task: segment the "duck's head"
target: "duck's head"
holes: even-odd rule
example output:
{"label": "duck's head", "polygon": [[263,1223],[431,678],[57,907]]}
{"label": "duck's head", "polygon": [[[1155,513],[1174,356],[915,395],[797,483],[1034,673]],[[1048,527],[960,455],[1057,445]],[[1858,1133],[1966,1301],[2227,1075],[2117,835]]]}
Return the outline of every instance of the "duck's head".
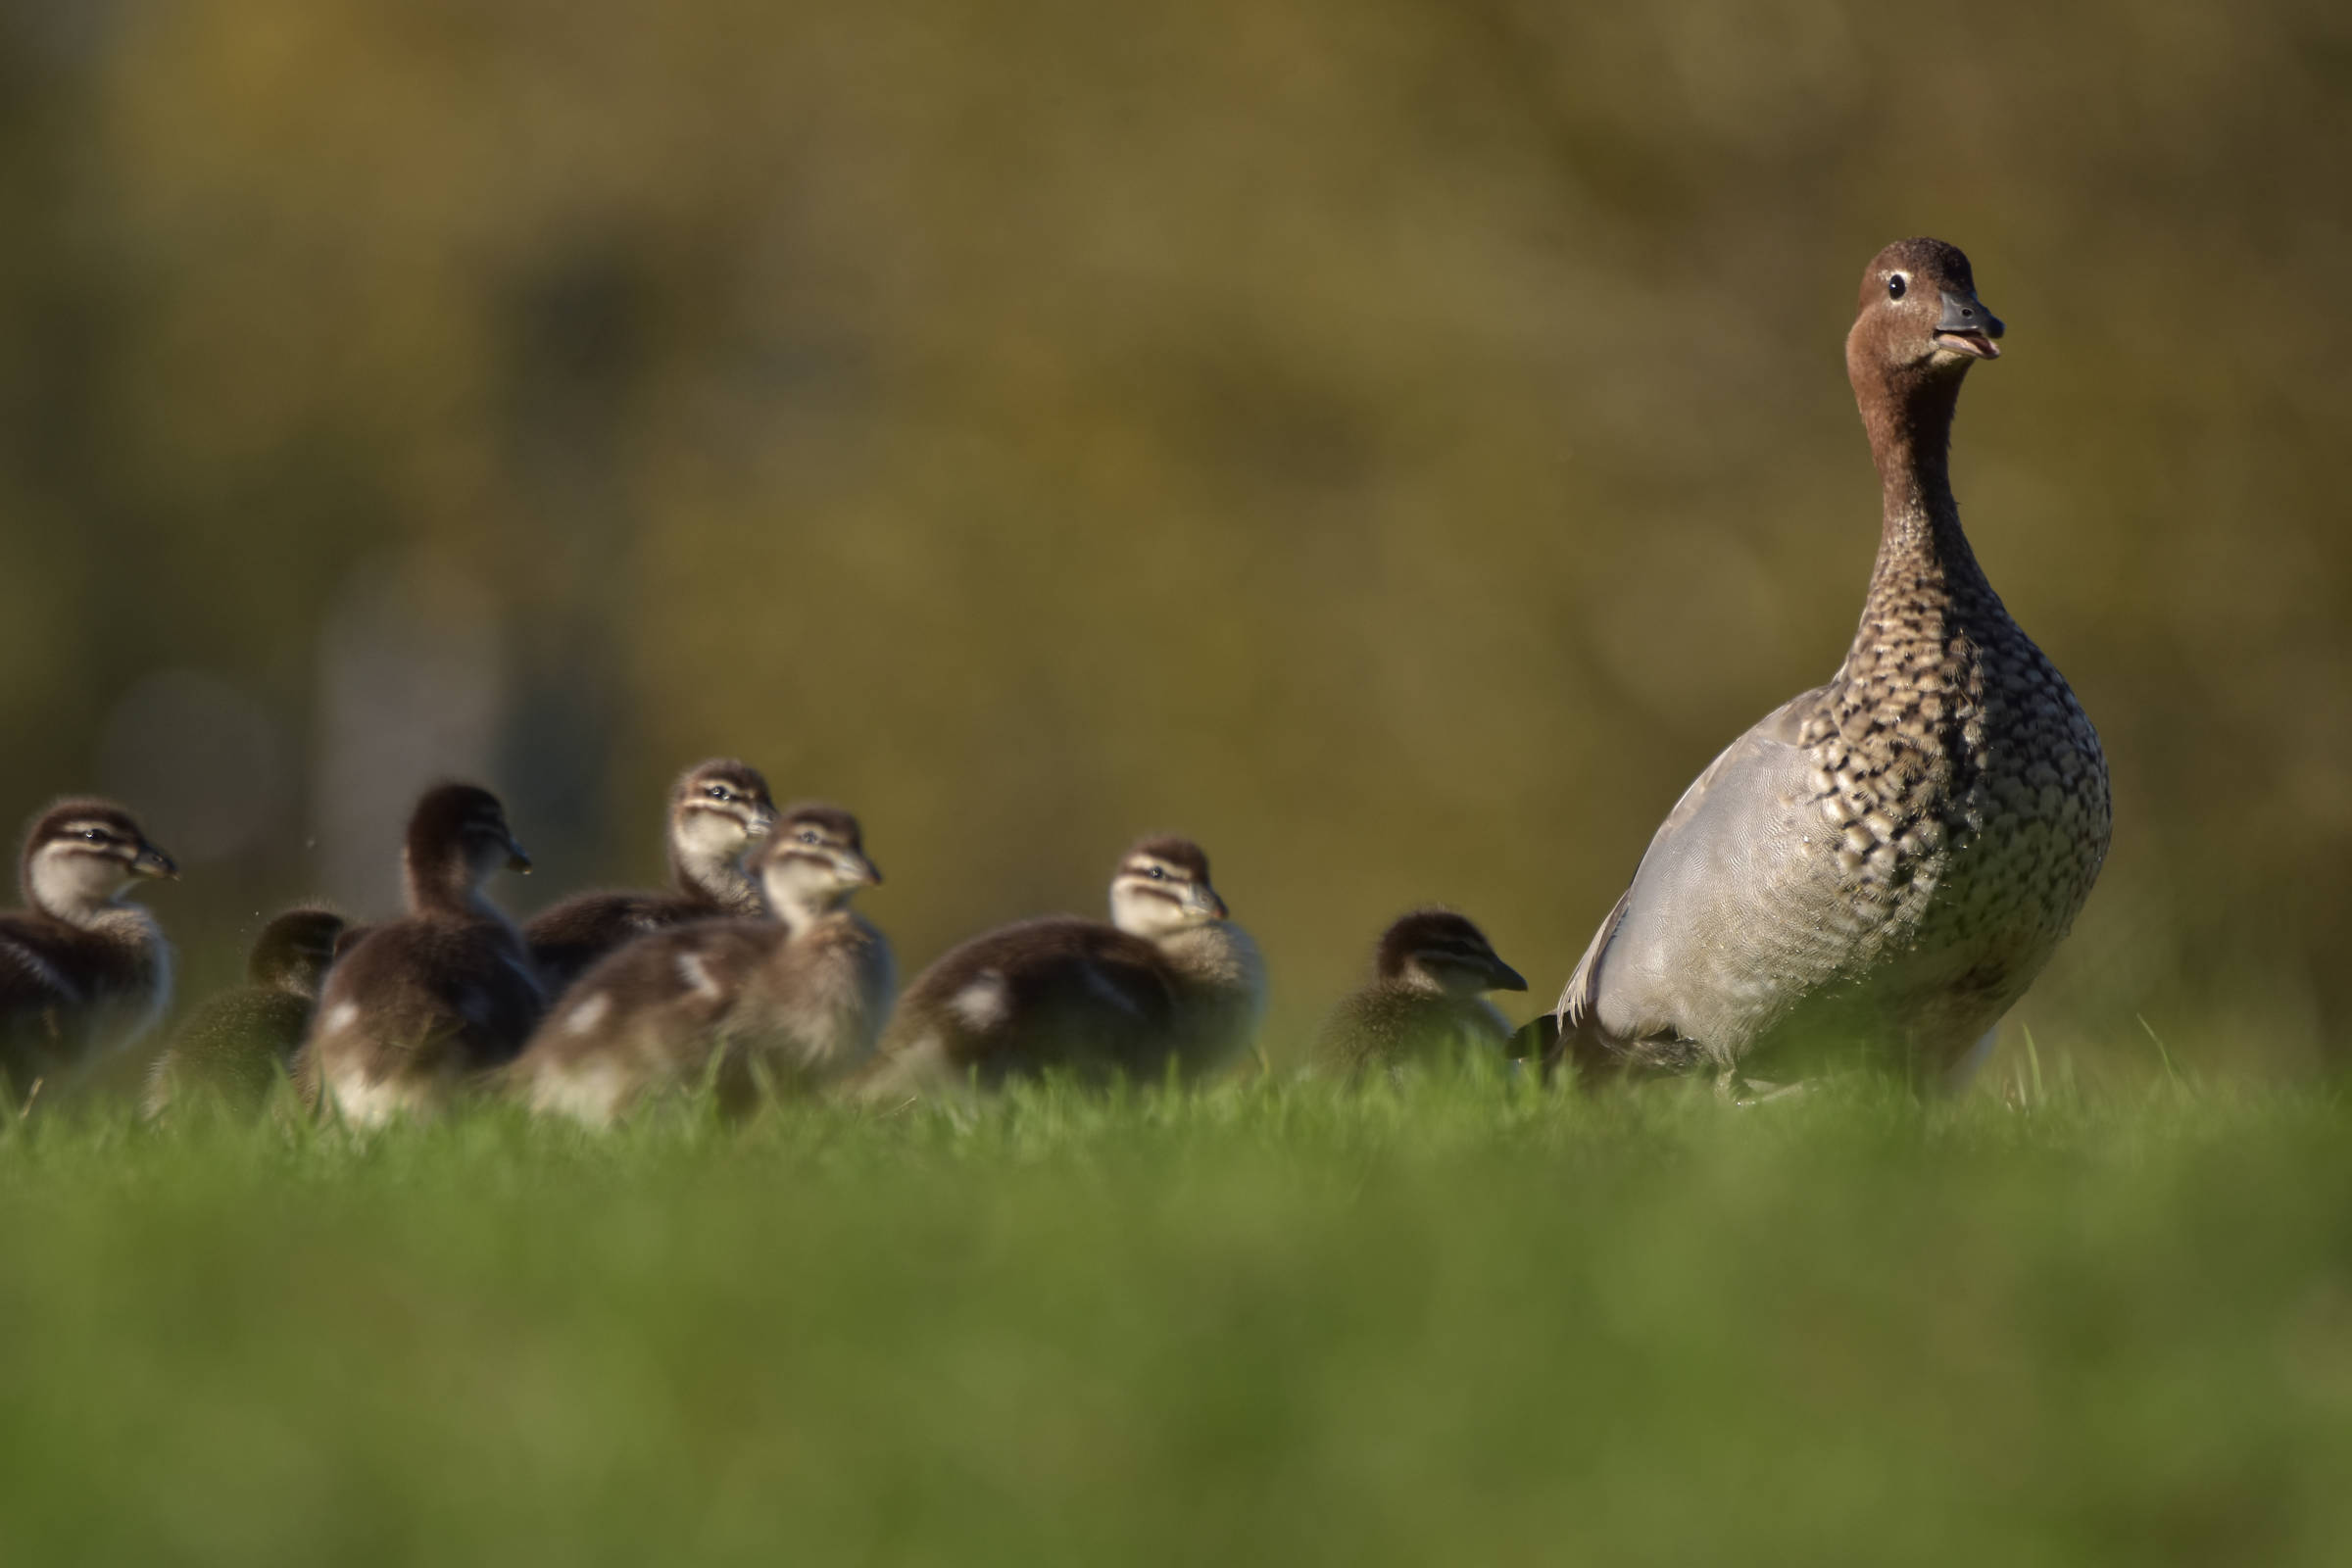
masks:
{"label": "duck's head", "polygon": [[707,888],[734,880],[747,848],[772,831],[777,813],[766,780],[759,770],[736,759],[710,759],[684,772],[672,786],[667,848],[674,876],[681,884]]}
{"label": "duck's head", "polygon": [[757,860],[762,894],[770,912],[789,923],[840,906],[856,891],[882,883],[883,875],[863,850],[859,822],[849,810],[818,803],[803,803],[784,809]]}
{"label": "duck's head", "polygon": [[1144,839],[1126,853],[1110,886],[1112,923],[1132,935],[1153,938],[1225,919],[1229,910],[1211,883],[1207,856],[1197,843],[1181,837],[1155,836]]}
{"label": "duck's head", "polygon": [[1444,908],[1412,911],[1394,922],[1382,936],[1376,961],[1377,973],[1382,980],[1398,981],[1414,989],[1473,998],[1491,990],[1525,991],[1528,985],[1522,976],[1498,956],[1481,930],[1466,917]]}
{"label": "duck's head", "polygon": [[1970,262],[1960,249],[1940,240],[1923,237],[1897,241],[1875,256],[1863,275],[1856,318],[1847,339],[1847,368],[1857,384],[1897,374],[1957,375],[1977,361],[1998,358],[2005,324],[1978,299]]}
{"label": "duck's head", "polygon": [[428,790],[413,810],[406,835],[405,859],[413,890],[429,887],[454,892],[470,891],[502,868],[528,874],[532,863],[508,825],[500,800],[490,791],[468,783],[449,782]]}
{"label": "duck's head", "polygon": [[257,938],[249,956],[248,978],[253,985],[316,998],[327,967],[337,956],[347,923],[341,915],[320,906],[303,906],[279,914],[267,924]]}
{"label": "duck's head", "polygon": [[89,797],[59,801],[37,817],[26,833],[21,864],[23,892],[28,906],[76,924],[115,900],[136,878],[177,878],[177,867],[172,858],[150,841],[128,811],[112,802]]}

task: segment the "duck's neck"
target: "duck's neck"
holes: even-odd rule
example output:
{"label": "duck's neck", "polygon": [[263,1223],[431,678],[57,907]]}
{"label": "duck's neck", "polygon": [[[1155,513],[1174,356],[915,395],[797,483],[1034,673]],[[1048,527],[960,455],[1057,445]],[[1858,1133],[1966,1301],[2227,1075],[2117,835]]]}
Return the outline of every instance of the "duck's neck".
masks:
{"label": "duck's neck", "polygon": [[1949,438],[1963,375],[1921,369],[1886,373],[1873,384],[1857,377],[1857,398],[1883,486],[1882,537],[1860,636],[1870,639],[1883,612],[1894,604],[1948,603],[1965,615],[1983,599],[1998,605],[1964,534],[1949,480]]}
{"label": "duck's neck", "polygon": [[783,929],[787,944],[797,941],[829,917],[848,909],[848,898],[836,892],[803,892],[770,886],[765,890],[764,905],[769,914]]}
{"label": "duck's neck", "polygon": [[504,923],[504,915],[487,898],[480,883],[460,856],[444,860],[438,858],[424,864],[412,858],[404,867],[408,908],[413,916],[423,918],[484,919]]}
{"label": "duck's neck", "polygon": [[1227,920],[1213,920],[1160,936],[1154,942],[1179,976],[1190,986],[1205,992],[1228,993],[1252,999],[1262,992],[1264,981],[1262,962],[1252,940],[1238,926]]}
{"label": "duck's neck", "polygon": [[62,862],[51,857],[37,857],[27,860],[21,877],[21,891],[26,906],[44,917],[81,929],[94,929],[106,915],[128,906],[122,898],[127,887],[120,878],[92,869],[89,860]]}
{"label": "duck's neck", "polygon": [[673,888],[683,896],[739,914],[758,914],[762,904],[760,884],[747,872],[737,855],[708,853],[673,841],[669,857]]}

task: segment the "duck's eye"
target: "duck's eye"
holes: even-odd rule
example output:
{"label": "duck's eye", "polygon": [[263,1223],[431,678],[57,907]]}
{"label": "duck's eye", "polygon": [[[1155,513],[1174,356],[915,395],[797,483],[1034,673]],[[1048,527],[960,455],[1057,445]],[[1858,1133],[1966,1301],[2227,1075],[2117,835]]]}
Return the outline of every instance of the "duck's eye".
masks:
{"label": "duck's eye", "polygon": [[1166,880],[1167,873],[1162,867],[1154,865],[1148,868],[1148,875],[1154,880]]}
{"label": "duck's eye", "polygon": [[730,799],[730,793],[724,786],[712,784],[707,787],[705,792],[708,797],[714,800],[724,802]]}
{"label": "duck's eye", "polygon": [[1898,301],[1904,297],[1907,287],[1907,279],[1902,273],[1889,274],[1887,281],[1888,298]]}
{"label": "duck's eye", "polygon": [[820,843],[820,835],[813,830],[803,830],[799,835],[800,842],[809,845],[816,845]]}
{"label": "duck's eye", "polygon": [[78,837],[85,841],[95,843],[102,843],[107,842],[107,835],[101,830],[90,828],[85,828],[79,832]]}

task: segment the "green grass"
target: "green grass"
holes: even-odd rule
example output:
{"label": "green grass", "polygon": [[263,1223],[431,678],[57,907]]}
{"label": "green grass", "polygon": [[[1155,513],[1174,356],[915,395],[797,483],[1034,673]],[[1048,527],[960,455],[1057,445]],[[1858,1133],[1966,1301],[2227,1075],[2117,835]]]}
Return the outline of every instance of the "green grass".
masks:
{"label": "green grass", "polygon": [[1475,1080],[1348,1097],[1306,1086],[1097,1102],[1047,1092],[973,1111],[871,1118],[819,1106],[718,1131],[681,1113],[600,1140],[489,1113],[361,1142],[326,1132],[36,1119],[0,1138],[0,1560],[943,1562],[2343,1562],[2352,1537],[2352,1110],[2332,1094],[2154,1088],[2143,1096],[2006,1108],[1989,1096],[1932,1111],[1864,1088],[1741,1109],[1672,1092],[1592,1104]]}

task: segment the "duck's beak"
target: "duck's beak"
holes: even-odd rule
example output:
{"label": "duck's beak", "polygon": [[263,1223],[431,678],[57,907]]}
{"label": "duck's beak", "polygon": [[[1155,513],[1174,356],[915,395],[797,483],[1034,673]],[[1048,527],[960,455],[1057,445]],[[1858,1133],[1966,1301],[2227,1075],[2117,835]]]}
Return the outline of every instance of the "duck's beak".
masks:
{"label": "duck's beak", "polygon": [[129,866],[133,876],[177,880],[178,868],[175,861],[166,853],[152,844],[142,842]]}
{"label": "duck's beak", "polygon": [[533,867],[533,861],[516,840],[510,836],[507,841],[507,847],[509,854],[508,868],[519,874],[529,875]]}
{"label": "duck's beak", "polygon": [[1213,920],[1224,920],[1228,915],[1227,906],[1211,885],[1205,882],[1198,882],[1190,885],[1187,891],[1187,906]]}
{"label": "duck's beak", "polygon": [[2000,356],[1997,340],[2005,333],[2004,323],[1973,296],[1943,290],[1940,294],[1941,311],[1933,339],[1938,347],[1974,358],[1989,360]]}
{"label": "duck's beak", "polygon": [[1524,992],[1529,988],[1525,979],[1513,968],[1496,956],[1491,956],[1488,980],[1491,989],[1503,991]]}
{"label": "duck's beak", "polygon": [[878,886],[884,881],[883,874],[875,863],[861,853],[853,852],[840,858],[840,864],[857,880],[867,886]]}

